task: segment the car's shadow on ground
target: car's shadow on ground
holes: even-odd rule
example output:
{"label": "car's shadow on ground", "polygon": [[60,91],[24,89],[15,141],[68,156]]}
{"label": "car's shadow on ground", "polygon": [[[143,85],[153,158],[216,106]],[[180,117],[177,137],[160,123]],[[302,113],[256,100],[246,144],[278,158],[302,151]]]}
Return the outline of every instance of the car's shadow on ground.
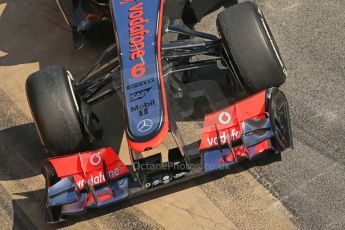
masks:
{"label": "car's shadow on ground", "polygon": [[54,0],[29,0],[25,1],[13,0],[0,0],[0,14],[2,12],[0,20],[0,66],[13,66],[23,64],[38,63],[40,69],[52,65],[60,65],[66,67],[74,73],[82,74],[85,70],[85,66],[89,65],[95,61],[104,48],[105,44],[97,43],[87,46],[87,49],[75,50],[73,44],[71,32],[69,27],[65,22]]}
{"label": "car's shadow on ground", "polygon": [[34,124],[26,124],[22,125],[16,126],[0,131],[0,159],[2,163],[1,171],[6,167],[6,173],[0,173],[0,180],[18,180],[32,177],[36,176],[40,174],[40,167],[43,160],[49,156],[43,149],[36,131]]}

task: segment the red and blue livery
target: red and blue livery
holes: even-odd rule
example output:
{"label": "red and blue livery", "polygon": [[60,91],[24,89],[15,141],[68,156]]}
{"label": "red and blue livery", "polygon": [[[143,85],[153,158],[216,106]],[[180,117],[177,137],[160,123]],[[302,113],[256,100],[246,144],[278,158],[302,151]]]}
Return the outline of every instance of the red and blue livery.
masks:
{"label": "red and blue livery", "polygon": [[[217,35],[194,30],[195,24],[212,9],[222,6],[225,1],[197,0],[110,0],[73,1],[72,5],[66,0],[57,0],[65,19],[71,27],[76,48],[81,48],[95,33],[105,42],[107,33],[113,36],[109,45],[98,61],[81,76],[74,76],[62,67],[48,67],[30,75],[26,84],[27,97],[42,145],[52,157],[43,162],[42,172],[46,180],[45,214],[47,223],[55,223],[65,220],[68,216],[83,213],[89,208],[101,207],[123,201],[127,199],[196,177],[230,168],[244,160],[254,160],[268,153],[278,156],[285,150],[293,146],[288,103],[284,94],[279,88],[286,80],[286,70],[273,36],[263,15],[256,4],[249,2],[234,5],[225,9],[219,14],[215,23],[218,30]],[[124,111],[124,130],[113,135],[122,136],[124,131],[129,152],[123,156],[110,145],[100,146],[104,137],[95,106],[101,107],[103,101],[110,97],[119,97],[122,104],[112,106]],[[102,113],[113,110],[103,107]],[[106,33],[100,33],[99,28],[106,29]],[[120,122],[114,119],[113,123]]]}

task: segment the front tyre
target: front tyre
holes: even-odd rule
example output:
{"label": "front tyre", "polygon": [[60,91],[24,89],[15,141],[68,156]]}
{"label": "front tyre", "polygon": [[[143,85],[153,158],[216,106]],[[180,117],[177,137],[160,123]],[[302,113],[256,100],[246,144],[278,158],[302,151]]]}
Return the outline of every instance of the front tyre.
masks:
{"label": "front tyre", "polygon": [[84,136],[84,134],[80,120],[79,110],[76,96],[75,96],[73,88],[73,80],[69,73],[64,69],[60,67],[48,67],[29,76],[26,83],[26,90],[28,102],[41,140],[46,149],[53,155],[64,155],[85,150],[88,145],[88,141]]}
{"label": "front tyre", "polygon": [[280,56],[278,48],[275,43],[273,36],[262,14],[257,5],[251,2],[246,2],[236,5],[225,10],[217,16],[217,27],[224,44],[224,49],[229,62],[246,92],[253,94],[268,88],[281,86],[285,81],[286,77],[284,64]]}

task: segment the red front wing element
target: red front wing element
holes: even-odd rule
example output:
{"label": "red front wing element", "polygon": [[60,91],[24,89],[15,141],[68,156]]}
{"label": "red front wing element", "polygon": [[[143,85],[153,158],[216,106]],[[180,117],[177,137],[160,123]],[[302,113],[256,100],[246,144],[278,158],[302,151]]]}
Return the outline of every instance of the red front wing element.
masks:
{"label": "red front wing element", "polygon": [[[200,151],[208,149],[219,146],[219,144],[223,146],[227,143],[228,136],[230,135],[232,142],[234,142],[241,139],[243,134],[242,127],[242,122],[246,120],[253,119],[260,119],[266,117],[266,93],[265,91],[248,98],[234,105],[222,110],[212,114],[206,116],[204,120],[201,142],[199,149]],[[218,139],[217,130],[219,134],[219,141]]]}
{"label": "red front wing element", "polygon": [[50,161],[55,170],[57,177],[61,180],[65,178],[73,177],[74,181],[79,190],[83,190],[86,184],[96,186],[105,183],[107,178],[111,180],[115,180],[117,178],[127,174],[129,172],[128,168],[124,165],[112,148],[105,148],[99,150],[85,153],[81,153],[73,155],[55,158],[51,158]]}
{"label": "red front wing element", "polygon": [[232,165],[245,158],[251,159],[260,155],[268,150],[272,149],[271,139],[273,136],[271,125],[268,116],[266,102],[267,102],[266,91],[257,94],[220,111],[206,116],[204,122],[201,141],[199,149],[204,155],[204,170],[207,172],[212,171]]}

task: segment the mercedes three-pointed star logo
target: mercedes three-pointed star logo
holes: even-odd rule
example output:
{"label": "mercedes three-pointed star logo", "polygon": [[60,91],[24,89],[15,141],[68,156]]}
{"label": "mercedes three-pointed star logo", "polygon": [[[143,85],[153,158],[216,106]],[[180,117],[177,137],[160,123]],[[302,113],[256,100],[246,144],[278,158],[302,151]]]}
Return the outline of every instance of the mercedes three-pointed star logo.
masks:
{"label": "mercedes three-pointed star logo", "polygon": [[137,126],[138,131],[142,133],[144,133],[152,129],[153,125],[153,121],[149,119],[144,119],[146,120],[143,120],[140,122],[139,123]]}

